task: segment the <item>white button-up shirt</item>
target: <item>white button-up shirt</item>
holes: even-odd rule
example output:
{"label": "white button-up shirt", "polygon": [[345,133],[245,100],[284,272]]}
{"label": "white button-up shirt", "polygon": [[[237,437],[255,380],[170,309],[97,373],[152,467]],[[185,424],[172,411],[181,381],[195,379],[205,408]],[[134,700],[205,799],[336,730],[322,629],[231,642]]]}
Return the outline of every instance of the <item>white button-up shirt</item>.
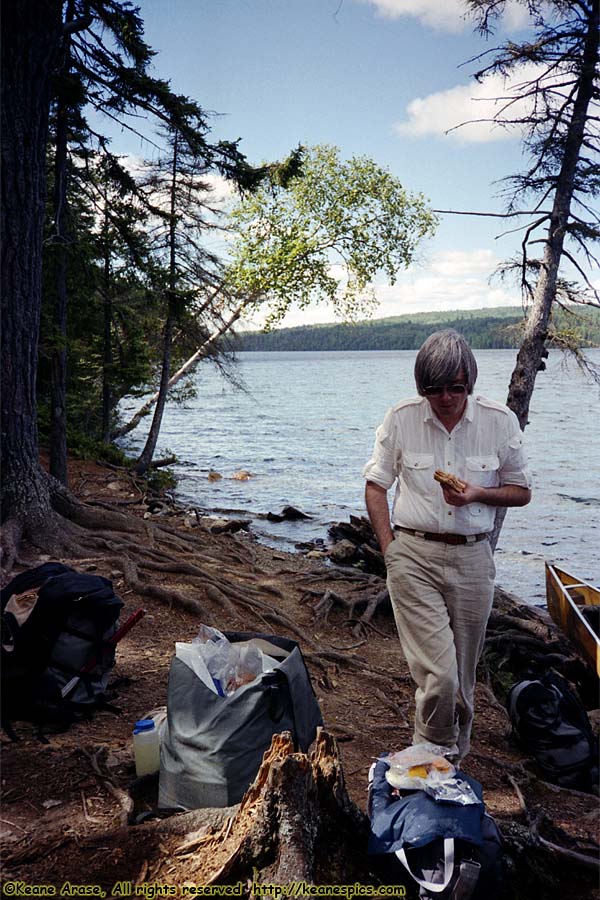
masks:
{"label": "white button-up shirt", "polygon": [[399,403],[387,411],[382,424],[377,430],[373,454],[363,471],[364,478],[388,490],[396,481],[396,487],[391,518],[392,524],[427,532],[446,532],[470,535],[492,531],[496,508],[482,503],[472,503],[462,507],[451,506],[445,502],[441,487],[433,478],[436,469],[441,469],[469,483],[486,487],[513,484],[527,488],[531,487],[522,435],[516,415],[505,406],[483,397],[470,395],[467,400],[464,415],[450,433],[433,412],[426,398],[419,396]]}

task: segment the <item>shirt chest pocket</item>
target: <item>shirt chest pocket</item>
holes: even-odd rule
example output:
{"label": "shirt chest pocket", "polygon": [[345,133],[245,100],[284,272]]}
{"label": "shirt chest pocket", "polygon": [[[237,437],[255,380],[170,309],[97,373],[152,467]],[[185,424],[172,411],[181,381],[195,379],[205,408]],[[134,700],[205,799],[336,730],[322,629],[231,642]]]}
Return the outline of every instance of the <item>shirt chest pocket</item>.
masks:
{"label": "shirt chest pocket", "polygon": [[405,452],[402,457],[401,464],[402,475],[404,479],[409,487],[422,493],[426,493],[431,491],[435,483],[433,478],[434,470],[434,455],[430,454]]}
{"label": "shirt chest pocket", "polygon": [[491,487],[498,485],[498,480],[499,458],[492,455],[490,456],[474,456],[466,458],[466,479],[468,482],[478,486]]}

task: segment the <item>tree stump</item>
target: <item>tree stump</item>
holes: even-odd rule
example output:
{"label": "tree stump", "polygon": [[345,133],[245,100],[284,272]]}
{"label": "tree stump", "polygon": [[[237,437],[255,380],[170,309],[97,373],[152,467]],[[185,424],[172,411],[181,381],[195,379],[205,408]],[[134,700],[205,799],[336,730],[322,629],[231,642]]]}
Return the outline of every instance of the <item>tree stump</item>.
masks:
{"label": "tree stump", "polygon": [[230,884],[254,882],[277,884],[304,882],[308,884],[373,882],[366,850],[369,828],[368,819],[348,797],[336,743],[333,737],[320,729],[311,755],[295,753],[289,732],[275,735],[255,780],[245,795],[237,813],[210,839],[204,839],[196,854],[187,855],[180,875],[173,867],[178,848],[169,856],[164,873],[170,882],[186,880],[204,884]]}

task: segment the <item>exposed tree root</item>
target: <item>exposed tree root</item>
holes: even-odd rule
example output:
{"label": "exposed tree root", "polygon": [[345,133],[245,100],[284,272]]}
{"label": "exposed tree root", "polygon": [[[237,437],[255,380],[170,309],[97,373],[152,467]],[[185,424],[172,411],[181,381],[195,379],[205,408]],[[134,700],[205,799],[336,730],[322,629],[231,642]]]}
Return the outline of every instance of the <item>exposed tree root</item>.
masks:
{"label": "exposed tree root", "polygon": [[[388,672],[367,667],[364,660],[334,648],[325,648],[313,640],[299,624],[273,605],[273,597],[283,596],[280,590],[269,583],[264,572],[253,562],[253,554],[233,538],[241,550],[242,572],[222,566],[222,541],[202,530],[187,531],[127,515],[105,504],[93,507],[81,504],[61,487],[55,503],[62,512],[53,514],[56,518],[51,532],[62,535],[58,544],[52,542],[49,532],[37,535],[34,544],[38,549],[68,560],[99,560],[122,574],[126,588],[170,606],[176,606],[191,612],[202,619],[212,618],[211,606],[223,610],[235,619],[243,618],[245,624],[254,620],[261,629],[278,630],[295,637],[308,649],[308,658],[324,668],[331,663],[387,680],[393,680]],[[310,579],[351,583],[357,579],[362,590],[375,581],[372,576],[325,572],[309,574]],[[366,604],[369,618],[378,604],[361,595],[348,600],[330,591],[330,599],[347,609],[351,618],[357,605]],[[160,585],[160,573],[181,576],[181,590]],[[16,548],[20,533],[14,530],[11,544]],[[297,584],[303,576],[293,573]]]}
{"label": "exposed tree root", "polygon": [[[369,625],[376,612],[381,608],[389,604],[389,594],[386,588],[378,591],[374,594],[367,593],[361,585],[361,595],[348,599],[331,590],[326,590],[324,594],[310,589],[306,590],[303,594],[304,598],[316,596],[320,598],[313,606],[315,622],[328,622],[329,614],[336,605],[347,611],[347,623],[355,622],[353,633],[358,638],[365,637]],[[355,607],[365,605],[365,609],[357,621],[355,617]]]}
{"label": "exposed tree root", "polygon": [[2,562],[3,570],[9,573],[15,565],[19,565],[19,550],[21,543],[23,532],[23,524],[17,519],[12,519],[3,525],[2,532]]}
{"label": "exposed tree root", "polygon": [[364,584],[373,584],[373,576],[355,571],[343,570],[330,570],[316,571],[310,572],[301,576],[301,581],[306,584],[317,582],[337,581],[352,582],[360,582]]}
{"label": "exposed tree root", "polygon": [[322,649],[318,652],[308,652],[304,653],[305,659],[322,666],[325,670],[327,663],[334,663],[354,670],[367,675],[390,682],[394,682],[397,678],[393,673],[367,665],[366,662],[358,657],[349,656],[339,651]]}
{"label": "exposed tree root", "polygon": [[582,866],[597,872],[600,876],[600,860],[585,853],[579,848],[575,850],[561,846],[541,836],[539,830],[541,823],[546,816],[542,808],[534,817],[529,809],[519,783],[511,774],[506,777],[514,789],[522,813],[531,832],[538,844],[550,851],[561,859],[577,866]]}
{"label": "exposed tree root", "polygon": [[537,672],[543,673],[552,665],[576,686],[584,703],[592,707],[597,704],[597,678],[595,673],[574,651],[572,646],[542,610],[519,603],[512,595],[496,586],[494,598],[494,607],[488,623],[482,666],[487,673],[486,678],[489,688],[503,699],[510,682],[514,683]]}
{"label": "exposed tree root", "polygon": [[489,685],[480,683],[480,689],[484,694],[489,704],[495,709],[502,714],[504,718],[510,722],[510,718],[507,710],[505,706],[499,702]]}
{"label": "exposed tree root", "polygon": [[99,758],[107,752],[103,749],[93,755],[89,753],[82,747],[80,752],[89,760],[94,773],[102,785],[118,803],[121,809],[120,818],[120,824],[127,825],[133,810],[133,801],[131,796],[117,785],[110,776],[107,771],[102,771]]}
{"label": "exposed tree root", "polygon": [[59,836],[55,835],[45,835],[32,839],[24,840],[21,845],[11,852],[3,853],[3,866],[6,872],[9,872],[11,867],[13,867],[31,862],[42,857],[46,857],[55,852],[66,843],[70,842],[71,838],[66,834]]}

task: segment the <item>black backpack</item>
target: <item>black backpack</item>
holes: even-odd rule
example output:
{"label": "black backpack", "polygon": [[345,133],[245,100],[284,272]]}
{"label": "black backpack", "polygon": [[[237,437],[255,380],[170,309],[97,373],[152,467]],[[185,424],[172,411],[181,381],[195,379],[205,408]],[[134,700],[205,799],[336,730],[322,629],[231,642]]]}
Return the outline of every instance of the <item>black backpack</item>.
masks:
{"label": "black backpack", "polygon": [[563,677],[552,671],[534,680],[525,680],[513,685],[507,697],[507,707],[517,742],[527,753],[533,757],[547,780],[560,786],[588,791],[598,782],[597,743],[586,710]]}
{"label": "black backpack", "polygon": [[60,563],[51,562],[24,572],[13,579],[0,593],[1,619],[2,703],[2,726],[14,737],[10,724],[14,719],[67,728],[75,719],[88,714],[106,701],[105,691],[109,672],[114,664],[115,650],[111,638],[115,635],[123,602],[114,592],[111,581],[98,575],[82,574]]}

